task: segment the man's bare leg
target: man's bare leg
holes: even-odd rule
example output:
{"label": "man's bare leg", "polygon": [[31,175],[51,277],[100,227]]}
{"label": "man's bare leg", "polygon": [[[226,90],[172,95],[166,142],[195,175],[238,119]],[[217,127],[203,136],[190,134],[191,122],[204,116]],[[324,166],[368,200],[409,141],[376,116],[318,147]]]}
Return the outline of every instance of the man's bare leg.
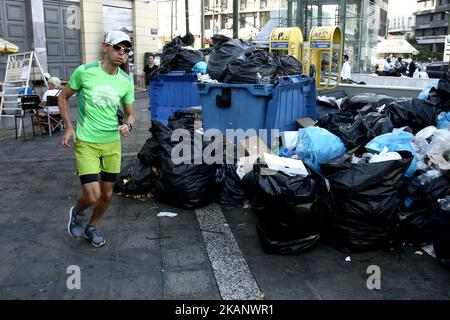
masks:
{"label": "man's bare leg", "polygon": [[107,182],[101,181],[100,184],[100,195],[98,200],[93,209],[93,213],[89,222],[89,225],[95,226],[98,221],[103,217],[111,201],[113,192],[114,182]]}

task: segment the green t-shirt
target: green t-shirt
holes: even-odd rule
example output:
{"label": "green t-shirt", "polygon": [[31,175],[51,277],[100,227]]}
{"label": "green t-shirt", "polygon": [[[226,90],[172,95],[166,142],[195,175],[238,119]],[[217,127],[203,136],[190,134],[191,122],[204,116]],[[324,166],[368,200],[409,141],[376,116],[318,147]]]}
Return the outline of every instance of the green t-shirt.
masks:
{"label": "green t-shirt", "polygon": [[69,85],[72,90],[78,91],[78,119],[76,131],[77,139],[88,142],[101,143],[106,143],[120,140],[120,135],[118,129],[118,121],[117,112],[121,103],[130,104],[134,102],[134,84],[129,75],[120,69],[116,75],[110,75],[103,70],[101,64],[101,60],[93,63],[79,66],[73,73],[69,81]]}

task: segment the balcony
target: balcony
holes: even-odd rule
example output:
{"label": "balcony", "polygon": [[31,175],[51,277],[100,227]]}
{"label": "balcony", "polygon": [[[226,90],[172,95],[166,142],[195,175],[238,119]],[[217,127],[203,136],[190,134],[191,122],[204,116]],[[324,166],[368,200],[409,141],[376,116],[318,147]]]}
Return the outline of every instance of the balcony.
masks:
{"label": "balcony", "polygon": [[435,21],[424,23],[417,23],[414,29],[425,29],[434,28],[447,27],[448,25],[448,20],[438,20],[440,21]]}
{"label": "balcony", "polygon": [[450,10],[450,4],[446,4],[444,5],[434,7],[436,8],[424,9],[419,9],[413,14],[417,16],[430,14],[433,13],[437,13]]}

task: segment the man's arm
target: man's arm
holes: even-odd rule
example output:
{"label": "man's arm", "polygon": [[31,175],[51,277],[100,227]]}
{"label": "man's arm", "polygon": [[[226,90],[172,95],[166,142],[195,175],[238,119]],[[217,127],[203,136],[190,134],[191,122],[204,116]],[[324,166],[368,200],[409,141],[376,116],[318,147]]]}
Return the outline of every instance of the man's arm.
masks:
{"label": "man's arm", "polygon": [[72,125],[69,114],[69,98],[73,95],[75,91],[73,90],[67,84],[58,96],[58,104],[60,111],[60,113],[65,125],[65,133],[62,141],[61,142],[64,148],[70,148],[70,143],[69,145],[70,140],[76,142],[75,132]]}
{"label": "man's arm", "polygon": [[135,123],[135,119],[134,108],[133,104],[123,104],[124,114],[124,124],[120,126],[119,125],[119,130],[122,135],[126,137],[127,136],[128,136]]}

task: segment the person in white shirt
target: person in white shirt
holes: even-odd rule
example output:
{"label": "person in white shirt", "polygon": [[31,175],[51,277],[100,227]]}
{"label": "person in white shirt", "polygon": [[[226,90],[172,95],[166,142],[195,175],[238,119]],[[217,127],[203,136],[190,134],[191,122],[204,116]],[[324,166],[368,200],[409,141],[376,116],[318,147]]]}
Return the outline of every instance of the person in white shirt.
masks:
{"label": "person in white shirt", "polygon": [[347,83],[350,81],[351,75],[351,67],[348,61],[349,59],[348,55],[344,54],[346,55],[343,55],[343,61],[344,61],[341,72],[341,79],[343,83]]}
{"label": "person in white shirt", "polygon": [[55,77],[51,77],[48,81],[48,90],[44,94],[40,106],[44,108],[38,111],[38,115],[40,118],[40,122],[44,127],[45,131],[48,132],[48,113],[51,118],[50,118],[52,126],[52,130],[53,132],[58,121],[60,118],[60,111],[56,99],[53,98],[54,104],[48,106],[47,98],[51,96],[55,97],[58,96],[61,91],[61,82],[59,78]]}
{"label": "person in white shirt", "polygon": [[53,106],[48,106],[47,103],[47,97],[50,96],[58,96],[62,89],[61,88],[61,82],[59,78],[55,77],[51,77],[47,82],[48,82],[48,88],[49,88],[44,94],[42,99],[41,106],[44,107],[45,112],[50,112],[50,114],[55,113],[59,114],[59,109],[58,105]]}
{"label": "person in white shirt", "polygon": [[429,78],[428,74],[424,71],[423,72],[421,67],[417,67],[414,72],[413,77],[413,79],[429,79]]}

